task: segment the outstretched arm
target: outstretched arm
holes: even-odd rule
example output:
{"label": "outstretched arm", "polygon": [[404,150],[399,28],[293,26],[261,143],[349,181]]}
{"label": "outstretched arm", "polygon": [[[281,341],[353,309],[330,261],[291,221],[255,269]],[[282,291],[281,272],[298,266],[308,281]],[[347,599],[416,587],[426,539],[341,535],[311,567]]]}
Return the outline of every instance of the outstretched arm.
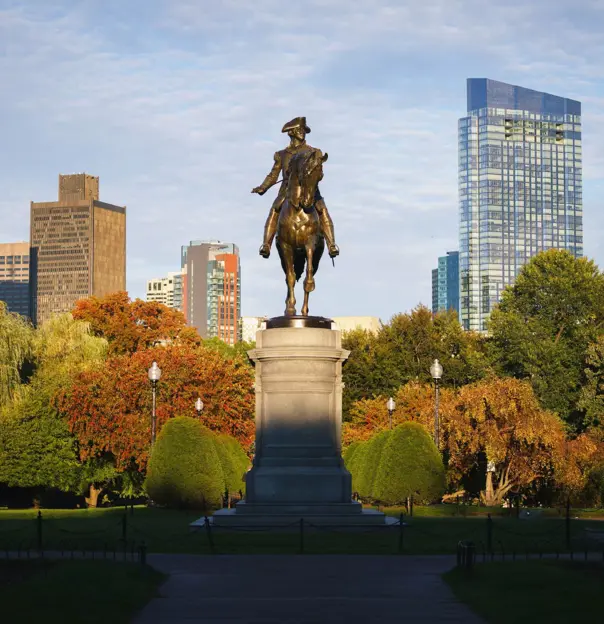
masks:
{"label": "outstretched arm", "polygon": [[264,180],[261,185],[252,189],[252,193],[257,193],[262,195],[272,186],[277,182],[281,168],[281,158],[279,152],[274,153],[274,162],[273,166],[271,170]]}

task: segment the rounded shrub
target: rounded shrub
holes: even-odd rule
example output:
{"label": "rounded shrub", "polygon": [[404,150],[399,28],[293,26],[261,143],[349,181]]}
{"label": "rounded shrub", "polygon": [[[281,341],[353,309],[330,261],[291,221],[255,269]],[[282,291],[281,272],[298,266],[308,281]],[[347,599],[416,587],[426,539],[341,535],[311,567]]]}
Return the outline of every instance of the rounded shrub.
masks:
{"label": "rounded shrub", "polygon": [[220,462],[223,471],[225,483],[225,489],[232,495],[236,494],[240,491],[245,491],[245,487],[244,476],[249,464],[249,460],[245,452],[242,447],[236,439],[227,435],[218,435],[215,439],[216,447]]}
{"label": "rounded shrub", "polygon": [[358,466],[359,479],[358,480],[359,493],[366,497],[376,498],[374,492],[375,479],[377,472],[383,449],[391,434],[391,430],[386,430],[379,433],[366,442],[367,449],[363,457],[362,465]]}
{"label": "rounded shrub", "polygon": [[352,443],[343,451],[342,457],[345,466],[349,472],[351,471],[350,467],[352,463],[355,453],[361,443],[357,441]]}
{"label": "rounded shrub", "polygon": [[145,488],[151,499],[158,504],[178,508],[192,508],[208,510],[220,507],[224,490],[225,479],[216,447],[214,434],[197,420],[189,417],[176,417],[168,421],[162,428],[157,438],[148,464]]}
{"label": "rounded shrub", "polygon": [[351,458],[349,470],[352,477],[352,488],[353,492],[357,492],[362,497],[368,496],[368,493],[362,489],[364,484],[362,476],[365,464],[365,459],[369,449],[369,442],[361,442],[357,447],[352,458]]}
{"label": "rounded shrub", "polygon": [[441,497],[445,490],[445,471],[441,457],[432,439],[423,426],[415,422],[406,422],[392,431],[383,447],[373,486],[373,497],[387,504],[402,504],[411,496],[417,502],[431,502]]}

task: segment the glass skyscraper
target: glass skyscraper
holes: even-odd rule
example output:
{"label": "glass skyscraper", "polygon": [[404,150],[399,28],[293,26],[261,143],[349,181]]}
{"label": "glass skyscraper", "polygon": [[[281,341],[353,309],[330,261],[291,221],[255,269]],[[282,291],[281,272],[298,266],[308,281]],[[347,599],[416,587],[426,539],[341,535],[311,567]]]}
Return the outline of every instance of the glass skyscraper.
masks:
{"label": "glass skyscraper", "polygon": [[533,255],[551,248],[566,249],[578,258],[583,255],[581,104],[577,101],[483,78],[472,78],[467,81],[467,116],[459,119],[459,164],[460,320],[465,329],[484,331],[489,314],[505,287],[513,283],[519,270]]}
{"label": "glass skyscraper", "polygon": [[453,309],[459,313],[459,254],[456,250],[455,252],[449,252],[444,256],[438,258],[438,268],[432,271],[432,311],[435,315],[438,311]]}

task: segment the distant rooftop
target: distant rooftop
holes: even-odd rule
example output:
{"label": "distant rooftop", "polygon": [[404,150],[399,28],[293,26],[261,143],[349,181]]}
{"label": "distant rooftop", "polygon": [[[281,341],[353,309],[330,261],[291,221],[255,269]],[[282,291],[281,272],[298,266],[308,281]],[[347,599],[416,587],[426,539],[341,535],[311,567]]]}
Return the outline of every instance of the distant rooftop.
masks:
{"label": "distant rooftop", "polygon": [[516,110],[523,110],[534,113],[562,115],[566,114],[581,115],[581,103],[578,101],[485,78],[467,78],[467,110],[470,112],[484,108],[500,108]]}

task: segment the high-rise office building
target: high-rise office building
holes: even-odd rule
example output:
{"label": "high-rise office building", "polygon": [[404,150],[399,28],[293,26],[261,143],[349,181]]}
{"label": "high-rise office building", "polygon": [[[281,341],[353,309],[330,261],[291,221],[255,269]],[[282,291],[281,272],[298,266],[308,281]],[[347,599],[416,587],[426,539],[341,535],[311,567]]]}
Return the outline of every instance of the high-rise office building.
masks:
{"label": "high-rise office building", "polygon": [[58,202],[31,202],[30,234],[31,296],[32,319],[36,325],[42,323],[54,314],[70,311],[77,300],[93,295],[100,296],[126,289],[126,208],[99,201],[99,178],[82,173],[71,175],[59,175],[59,191]]}
{"label": "high-rise office building", "polygon": [[533,255],[551,248],[566,249],[578,258],[583,255],[581,105],[578,101],[482,78],[474,78],[467,81],[467,115],[459,120],[460,278],[460,319],[464,328],[484,332],[489,314],[505,287],[513,283],[519,270]]}
{"label": "high-rise office building", "polygon": [[161,303],[169,307],[181,310],[182,300],[182,273],[178,272],[169,272],[166,277],[161,278],[157,278],[147,281],[147,287],[146,300]]}
{"label": "high-rise office building", "polygon": [[29,268],[29,242],[16,242],[14,243],[0,243],[0,300],[6,304],[9,311],[17,313],[25,317],[30,317]]}
{"label": "high-rise office building", "polygon": [[241,288],[239,251],[237,246],[232,243],[192,241],[189,245],[182,247],[181,262],[183,277],[182,299],[185,316],[189,325],[196,327],[202,338],[216,337],[232,345],[241,340],[239,319],[241,315]]}
{"label": "high-rise office building", "polygon": [[452,252],[446,252],[446,255],[438,258],[438,267],[432,271],[432,312],[435,314],[439,311],[452,309],[459,313],[459,252],[456,251]]}

